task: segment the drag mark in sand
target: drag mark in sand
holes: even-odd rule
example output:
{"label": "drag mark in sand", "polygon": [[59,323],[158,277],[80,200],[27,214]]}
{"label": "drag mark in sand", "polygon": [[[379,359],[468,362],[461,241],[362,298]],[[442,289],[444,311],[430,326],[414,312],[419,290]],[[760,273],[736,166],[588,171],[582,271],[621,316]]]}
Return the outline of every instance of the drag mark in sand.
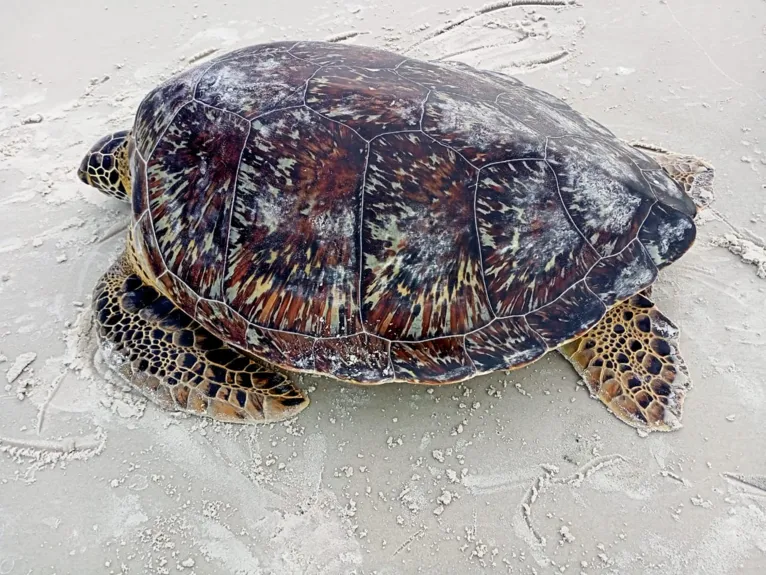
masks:
{"label": "drag mark in sand", "polygon": [[104,450],[106,442],[106,433],[98,427],[96,433],[80,437],[70,437],[60,440],[41,440],[14,438],[0,436],[0,452],[5,453],[18,462],[25,460],[32,460],[32,466],[25,472],[24,477],[33,477],[36,470],[49,466],[53,466],[60,462],[73,461],[85,461],[99,454]]}
{"label": "drag mark in sand", "polygon": [[[501,47],[504,47],[508,45],[508,39],[503,39],[505,41],[488,44],[484,44],[479,46],[457,50],[435,58],[434,61],[441,62],[457,56],[479,51],[484,50]],[[529,34],[524,34],[526,35],[514,43],[517,46],[529,38]]]}
{"label": "drag mark in sand", "polygon": [[422,38],[411,45],[402,52],[405,54],[424,43],[433,39],[462,25],[471,20],[492,12],[514,7],[527,6],[565,6],[574,4],[574,0],[501,0],[494,2],[488,3],[474,12],[458,19],[448,23]]}
{"label": "drag mark in sand", "polygon": [[67,371],[62,371],[54,380],[47,394],[43,403],[42,403],[38,412],[36,429],[38,434],[41,433],[46,410],[48,407],[59,387],[61,382],[67,374]]}
{"label": "drag mark in sand", "polygon": [[562,50],[553,53],[530,59],[521,61],[516,61],[500,67],[500,71],[513,70],[515,74],[524,71],[531,71],[545,65],[560,62],[566,59],[570,56],[570,52],[566,50]]}
{"label": "drag mark in sand", "polygon": [[526,492],[519,506],[519,511],[512,522],[515,534],[530,546],[535,561],[541,566],[551,565],[551,560],[547,557],[544,550],[547,544],[546,540],[534,526],[532,519],[532,507],[541,495],[546,492],[550,485],[568,485],[578,489],[584,481],[596,473],[622,462],[628,462],[623,456],[618,454],[597,457],[585,464],[573,474],[564,478],[555,477],[559,471],[559,467],[552,465],[543,465],[543,474],[536,479]]}
{"label": "drag mark in sand", "polygon": [[350,31],[339,33],[325,38],[324,42],[334,43],[338,43],[346,40],[351,39],[364,34],[368,34],[368,32]]}
{"label": "drag mark in sand", "polygon": [[721,474],[726,479],[738,486],[746,486],[758,491],[755,493],[747,493],[747,495],[759,497],[766,497],[766,476],[758,475],[749,475],[727,472]]}
{"label": "drag mark in sand", "polygon": [[426,529],[424,526],[412,535],[404,542],[399,546],[393,554],[392,557],[394,557],[409,546],[413,541],[421,537],[425,534]]}

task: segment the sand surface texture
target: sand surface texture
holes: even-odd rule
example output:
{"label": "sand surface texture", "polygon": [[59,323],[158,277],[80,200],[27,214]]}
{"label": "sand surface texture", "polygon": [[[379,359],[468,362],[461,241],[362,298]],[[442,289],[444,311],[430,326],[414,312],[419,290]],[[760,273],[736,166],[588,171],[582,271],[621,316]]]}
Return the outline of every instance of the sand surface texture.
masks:
{"label": "sand surface texture", "polygon": [[[410,1],[224,2],[71,2],[3,0],[0,6],[0,358],[0,574],[220,574],[453,573],[766,574],[766,6],[756,0],[539,1],[534,5],[489,10],[465,0]],[[139,99],[161,80],[199,60],[244,45],[271,40],[327,38],[406,51],[416,57],[450,59],[509,73],[565,99],[627,140],[644,140],[709,160],[718,169],[714,199],[700,218],[698,240],[688,255],[662,273],[653,294],[661,309],[678,323],[694,387],[687,397],[683,430],[641,437],[588,395],[570,366],[555,353],[523,370],[435,389],[402,385],[363,388],[306,376],[298,382],[311,393],[312,405],[292,422],[259,427],[225,425],[160,411],[105,373],[90,336],[90,290],[123,246],[127,208],[78,182],[75,171],[86,150],[103,134],[130,126]]]}

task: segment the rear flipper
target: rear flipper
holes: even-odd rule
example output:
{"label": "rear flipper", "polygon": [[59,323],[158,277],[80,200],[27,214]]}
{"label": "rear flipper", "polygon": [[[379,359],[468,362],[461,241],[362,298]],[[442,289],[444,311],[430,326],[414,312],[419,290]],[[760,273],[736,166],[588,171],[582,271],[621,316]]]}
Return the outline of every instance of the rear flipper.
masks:
{"label": "rear flipper", "polygon": [[680,428],[684,397],[691,384],[686,366],[679,352],[679,329],[660,312],[646,295],[638,294],[627,300],[612,307],[598,324],[582,337],[559,348],[561,352],[572,364],[585,381],[592,395],[598,398],[619,418],[633,427],[647,431],[670,431]]}
{"label": "rear flipper", "polygon": [[631,145],[654,158],[667,174],[682,186],[686,192],[700,209],[706,208],[713,200],[713,187],[715,175],[715,169],[710,163],[700,158],[690,155],[675,153],[656,145],[640,142],[633,142]]}
{"label": "rear flipper", "polygon": [[246,356],[228,346],[175,306],[171,301],[143,282],[135,272],[127,255],[123,254],[101,279],[94,290],[93,307],[102,352],[108,366],[152,401],[164,408],[195,414],[226,422],[265,423],[282,420],[294,416],[308,405],[308,398],[281,373],[255,359]]}

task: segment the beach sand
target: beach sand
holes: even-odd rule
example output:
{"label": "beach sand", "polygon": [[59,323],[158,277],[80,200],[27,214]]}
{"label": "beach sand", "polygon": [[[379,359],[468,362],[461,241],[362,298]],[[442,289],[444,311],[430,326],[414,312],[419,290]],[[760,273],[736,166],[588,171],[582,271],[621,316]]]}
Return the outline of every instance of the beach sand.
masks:
{"label": "beach sand", "polygon": [[[468,18],[483,4],[443,0],[417,4],[400,0],[160,3],[138,0],[122,3],[3,0],[0,13],[0,351],[0,574],[404,574],[409,573],[766,574],[766,93],[766,2],[747,0],[595,0],[494,10]],[[661,309],[681,326],[681,345],[693,379],[681,431],[642,437],[590,397],[567,362],[554,353],[525,369],[440,388],[399,385],[361,388],[307,375],[299,380],[313,402],[296,420],[265,426],[232,426],[161,411],[105,373],[90,334],[90,291],[123,246],[127,207],[78,182],[75,171],[84,153],[103,134],[129,127],[141,97],[161,80],[207,57],[259,41],[342,38],[343,42],[384,47],[422,58],[447,58],[510,73],[571,103],[627,140],[642,140],[710,160],[717,170],[713,204],[699,216],[698,240],[689,253],[661,274],[653,295]]]}

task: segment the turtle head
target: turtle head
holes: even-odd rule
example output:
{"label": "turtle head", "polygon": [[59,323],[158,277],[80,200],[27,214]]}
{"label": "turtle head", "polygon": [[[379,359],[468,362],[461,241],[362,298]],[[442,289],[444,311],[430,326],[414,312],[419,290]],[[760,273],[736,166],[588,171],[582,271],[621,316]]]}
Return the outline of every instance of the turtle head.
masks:
{"label": "turtle head", "polygon": [[83,159],[78,171],[78,177],[85,183],[112,197],[124,201],[129,201],[131,186],[130,179],[128,145],[130,137],[130,131],[120,131],[101,138],[89,151]]}

